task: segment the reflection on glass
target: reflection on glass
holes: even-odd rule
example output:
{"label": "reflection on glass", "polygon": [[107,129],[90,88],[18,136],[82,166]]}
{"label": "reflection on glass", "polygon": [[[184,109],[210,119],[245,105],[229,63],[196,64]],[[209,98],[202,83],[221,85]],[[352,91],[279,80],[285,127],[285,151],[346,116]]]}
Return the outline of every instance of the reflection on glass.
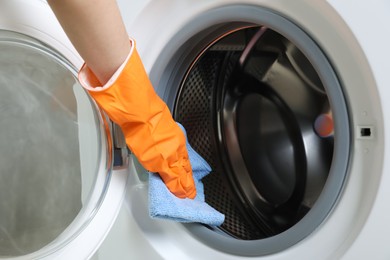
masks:
{"label": "reflection on glass", "polygon": [[4,38],[0,36],[0,231],[0,256],[12,256],[23,255],[38,250],[48,244],[62,233],[78,215],[96,182],[99,153],[99,138],[97,117],[86,94],[78,83],[74,74],[55,57],[46,52],[44,47],[40,48]]}

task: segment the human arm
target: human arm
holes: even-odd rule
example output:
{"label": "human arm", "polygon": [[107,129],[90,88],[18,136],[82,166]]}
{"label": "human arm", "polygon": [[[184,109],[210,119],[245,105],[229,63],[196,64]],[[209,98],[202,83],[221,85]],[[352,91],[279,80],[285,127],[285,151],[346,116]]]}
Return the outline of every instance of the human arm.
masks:
{"label": "human arm", "polygon": [[75,48],[86,62],[81,69],[79,75],[80,82],[111,119],[120,126],[125,136],[127,144],[143,166],[148,170],[159,174],[169,190],[179,198],[193,198],[197,195],[186,145],[186,140],[183,132],[173,119],[167,106],[157,95],[145,71],[141,60],[135,48],[135,42],[129,39],[115,0],[47,0]]}
{"label": "human arm", "polygon": [[124,62],[130,51],[129,39],[118,8],[116,1],[112,0],[48,0],[49,4],[65,32],[80,55],[88,65],[102,84],[105,84],[108,80],[120,66]]}

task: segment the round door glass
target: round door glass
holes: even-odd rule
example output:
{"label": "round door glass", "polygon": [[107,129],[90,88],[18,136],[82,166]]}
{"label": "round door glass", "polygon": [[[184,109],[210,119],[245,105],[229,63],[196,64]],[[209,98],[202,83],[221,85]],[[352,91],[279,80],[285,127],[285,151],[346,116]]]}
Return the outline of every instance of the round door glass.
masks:
{"label": "round door glass", "polygon": [[102,119],[95,106],[78,82],[75,71],[65,59],[41,43],[23,35],[0,30],[0,201],[0,257],[10,257],[23,255],[39,250],[59,238],[65,239],[82,228],[89,219],[101,200],[109,174],[98,174],[104,167],[107,172],[108,159],[105,151],[104,126]]}

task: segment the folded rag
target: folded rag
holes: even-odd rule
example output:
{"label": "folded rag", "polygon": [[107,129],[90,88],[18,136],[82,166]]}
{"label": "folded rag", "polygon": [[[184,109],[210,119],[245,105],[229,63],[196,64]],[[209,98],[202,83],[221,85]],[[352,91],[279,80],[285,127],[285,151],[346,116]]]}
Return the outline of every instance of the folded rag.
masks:
{"label": "folded rag", "polygon": [[[193,172],[193,176],[197,192],[197,196],[193,199],[185,198],[186,199],[181,199],[172,194],[168,189],[158,174],[149,172],[149,213],[152,218],[158,218],[171,220],[186,223],[194,222],[201,223],[212,226],[220,226],[224,221],[225,216],[213,208],[205,202],[204,187],[201,179],[210,173],[211,169],[210,165],[190,146],[186,136],[186,145]],[[184,127],[179,124],[185,134],[186,135]]]}

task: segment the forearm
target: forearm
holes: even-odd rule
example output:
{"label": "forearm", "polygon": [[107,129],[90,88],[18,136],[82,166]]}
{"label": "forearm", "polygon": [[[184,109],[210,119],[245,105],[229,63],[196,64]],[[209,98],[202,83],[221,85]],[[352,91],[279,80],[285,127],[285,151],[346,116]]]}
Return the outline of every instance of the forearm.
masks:
{"label": "forearm", "polygon": [[78,52],[102,84],[106,82],[124,61],[128,55],[130,50],[129,39],[118,8],[117,4],[115,0],[48,0],[48,2],[68,37]]}

